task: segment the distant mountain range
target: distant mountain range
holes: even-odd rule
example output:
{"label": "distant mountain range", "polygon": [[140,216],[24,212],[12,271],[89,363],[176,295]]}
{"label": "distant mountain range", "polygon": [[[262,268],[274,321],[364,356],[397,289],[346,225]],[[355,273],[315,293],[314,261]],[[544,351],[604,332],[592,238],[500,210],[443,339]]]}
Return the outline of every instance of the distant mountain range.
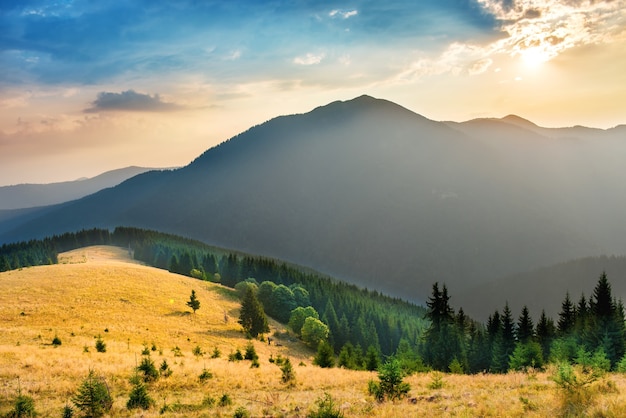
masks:
{"label": "distant mountain range", "polygon": [[[626,182],[626,125],[603,131],[581,127],[546,129],[513,115],[500,119],[478,119],[461,123],[432,121],[389,101],[363,96],[344,102],[334,102],[305,114],[278,117],[251,129],[205,152],[188,166],[177,170],[148,172],[76,201],[0,221],[0,242],[16,241],[89,227],[137,226],[192,237],[215,245],[278,258],[311,267],[353,283],[420,303],[428,297],[433,282],[447,283],[453,306],[473,306],[465,312],[479,316],[505,305],[502,297],[473,291],[506,276],[515,281],[516,274],[576,258],[606,254],[626,254]],[[536,302],[560,304],[562,298],[548,301],[541,287],[553,285],[548,280],[530,285]]]}
{"label": "distant mountain range", "polygon": [[78,199],[108,187],[112,187],[134,176],[155,169],[133,166],[120,169],[109,171],[92,178],[81,179],[73,181],[62,182],[46,184],[23,184],[0,187],[0,210],[10,210],[52,205]]}

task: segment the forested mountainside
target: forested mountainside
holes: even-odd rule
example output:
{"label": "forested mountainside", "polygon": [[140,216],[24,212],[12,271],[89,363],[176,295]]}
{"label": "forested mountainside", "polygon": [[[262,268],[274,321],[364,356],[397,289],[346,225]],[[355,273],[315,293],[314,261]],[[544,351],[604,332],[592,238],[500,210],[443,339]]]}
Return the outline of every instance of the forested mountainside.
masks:
{"label": "forested mountainside", "polygon": [[[217,245],[298,263],[362,286],[423,303],[433,282],[446,283],[455,294],[515,274],[581,257],[626,253],[626,225],[621,221],[626,199],[626,187],[619,179],[624,178],[626,145],[622,140],[623,127],[607,130],[541,130],[514,117],[470,121],[462,124],[435,122],[388,101],[363,96],[352,100],[328,104],[305,114],[278,117],[253,128],[207,151],[188,166],[176,171],[145,173],[112,188],[30,218],[0,224],[0,242],[12,242],[85,228],[127,225],[174,233]],[[496,302],[478,293],[479,315],[485,316]],[[546,292],[532,289],[539,299]]]}

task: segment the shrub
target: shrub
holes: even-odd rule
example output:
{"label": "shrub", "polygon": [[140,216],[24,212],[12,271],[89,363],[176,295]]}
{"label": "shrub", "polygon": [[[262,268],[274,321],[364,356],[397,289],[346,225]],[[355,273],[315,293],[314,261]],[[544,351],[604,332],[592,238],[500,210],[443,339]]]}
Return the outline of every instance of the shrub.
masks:
{"label": "shrub", "polygon": [[541,345],[536,342],[532,341],[525,343],[517,343],[512,355],[510,357],[509,368],[514,370],[521,371],[525,370],[528,368],[543,368],[543,357]]}
{"label": "shrub", "polygon": [[96,341],[95,346],[97,352],[102,353],[106,352],[106,344],[102,339],[100,336],[98,336]]}
{"label": "shrub", "polygon": [[249,418],[250,416],[250,414],[244,407],[240,406],[235,411],[233,417],[236,418]]}
{"label": "shrub", "polygon": [[82,411],[87,416],[94,417],[99,417],[103,416],[111,409],[113,402],[107,385],[103,378],[97,376],[93,370],[90,370],[89,374],[79,387],[77,392],[72,399],[72,401],[78,409]]}
{"label": "shrub", "polygon": [[229,395],[227,394],[223,394],[219,401],[218,405],[221,407],[223,407],[228,406],[232,404],[232,401]]}
{"label": "shrub", "polygon": [[126,405],[127,409],[141,409],[146,410],[150,408],[155,403],[153,399],[149,396],[145,385],[141,381],[137,380],[133,383],[133,388],[130,393],[129,398]]}
{"label": "shrub", "polygon": [[159,377],[159,373],[150,357],[143,357],[141,362],[139,366],[137,367],[137,371],[142,373],[142,378],[144,382],[156,381]]}
{"label": "shrub", "polygon": [[239,348],[237,348],[237,350],[233,353],[229,354],[228,359],[230,362],[239,361],[243,360],[243,356]]}
{"label": "shrub", "polygon": [[175,346],[175,347],[171,349],[172,352],[175,357],[181,357],[183,356],[182,351],[179,346]]}
{"label": "shrub", "polygon": [[295,373],[293,370],[293,368],[289,358],[285,358],[280,368],[282,373],[281,379],[283,383],[288,384],[294,384],[295,382]]}
{"label": "shrub", "polygon": [[169,365],[165,359],[164,359],[160,366],[160,367],[159,371],[161,376],[166,377],[167,377],[171,376],[172,372],[171,367],[170,369]]}
{"label": "shrub", "polygon": [[144,345],[142,350],[141,355],[145,356],[149,356],[150,354],[150,350],[148,346],[146,345]]}
{"label": "shrub", "polygon": [[253,360],[258,360],[258,356],[255,350],[255,348],[252,342],[249,342],[246,348],[244,356],[244,359],[255,361]]}
{"label": "shrub", "polygon": [[63,408],[62,413],[62,418],[73,418],[74,414],[74,410],[68,405],[67,405]]}
{"label": "shrub", "polygon": [[32,397],[25,395],[19,394],[14,403],[14,408],[8,415],[8,417],[15,418],[29,417],[33,417],[37,415],[35,408],[34,401]]}
{"label": "shrub", "polygon": [[331,395],[328,393],[324,393],[324,396],[320,398],[316,401],[317,407],[318,405],[318,410],[311,413],[306,418],[343,418],[344,414],[338,409],[336,407]]}
{"label": "shrub", "polygon": [[463,367],[459,361],[455,356],[454,358],[451,362],[448,368],[452,374],[464,374],[464,370]]}
{"label": "shrub", "polygon": [[196,345],[192,350],[193,355],[197,357],[201,357],[205,354],[204,353],[202,349],[199,345]]}
{"label": "shrub", "polygon": [[368,384],[368,390],[380,403],[387,399],[392,401],[404,397],[410,389],[410,384],[403,382],[404,374],[397,359],[391,358],[381,366],[378,373],[379,381],[378,383],[371,381]]}
{"label": "shrub", "polygon": [[211,358],[218,358],[222,355],[221,354],[220,350],[216,347],[215,347],[211,355]]}
{"label": "shrub", "polygon": [[202,372],[199,376],[199,378],[200,382],[204,382],[207,380],[212,378],[213,376],[213,375],[210,371],[205,368],[204,368]]}
{"label": "shrub", "polygon": [[443,378],[443,374],[440,372],[435,371],[437,372],[433,372],[431,377],[431,381],[427,386],[428,388],[433,390],[437,389],[441,389],[444,385]]}
{"label": "shrub", "polygon": [[[557,385],[561,395],[561,407],[563,416],[584,416],[587,409],[592,402],[593,393],[590,389],[590,385],[604,375],[604,371],[597,368],[582,366],[573,366],[565,361],[557,364],[551,378]],[[582,360],[581,355],[577,356]]]}
{"label": "shrub", "polygon": [[54,346],[58,346],[62,345],[62,341],[60,339],[56,334],[52,341],[52,345]]}

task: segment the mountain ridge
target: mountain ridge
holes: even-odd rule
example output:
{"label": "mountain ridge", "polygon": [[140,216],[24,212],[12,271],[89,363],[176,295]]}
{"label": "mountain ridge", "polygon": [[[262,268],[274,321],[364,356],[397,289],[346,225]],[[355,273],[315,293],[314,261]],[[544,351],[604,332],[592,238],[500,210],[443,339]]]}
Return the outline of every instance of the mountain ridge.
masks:
{"label": "mountain ridge", "polygon": [[356,284],[420,303],[426,299],[435,280],[459,291],[535,268],[585,256],[626,253],[626,227],[617,222],[626,203],[626,189],[614,180],[623,170],[620,158],[625,146],[604,131],[607,141],[597,141],[583,131],[577,140],[560,137],[552,138],[501,120],[466,123],[435,122],[394,103],[362,95],[354,100],[334,102],[303,114],[277,117],[254,127],[204,152],[186,167],[171,171],[146,173],[14,227],[0,222],[0,243],[84,228],[128,225],[182,235],[216,245],[297,263]]}
{"label": "mountain ridge", "polygon": [[50,183],[26,183],[4,186],[0,186],[0,210],[24,209],[58,204],[81,198],[105,188],[114,186],[136,175],[149,171],[160,169],[135,166],[130,166],[105,172],[91,178],[82,178],[75,180]]}

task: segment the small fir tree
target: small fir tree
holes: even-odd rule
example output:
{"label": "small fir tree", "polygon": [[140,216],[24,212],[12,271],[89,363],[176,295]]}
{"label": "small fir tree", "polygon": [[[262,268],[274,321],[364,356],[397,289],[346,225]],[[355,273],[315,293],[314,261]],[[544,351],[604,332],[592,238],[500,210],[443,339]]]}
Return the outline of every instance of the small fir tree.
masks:
{"label": "small fir tree", "polygon": [[192,290],[191,293],[189,301],[185,304],[192,309],[194,314],[200,307],[200,301],[197,299],[195,291],[196,290]]}
{"label": "small fir tree", "polygon": [[112,407],[113,401],[108,388],[104,379],[96,375],[94,371],[90,369],[88,376],[82,383],[78,389],[72,400],[75,406],[87,416],[92,417],[103,417]]}
{"label": "small fir tree", "polygon": [[410,389],[410,384],[403,382],[404,374],[397,359],[391,358],[382,365],[378,372],[379,382],[370,381],[368,385],[369,393],[375,397],[380,402],[387,400],[393,401],[405,397]]}
{"label": "small fir tree", "polygon": [[137,378],[132,380],[133,387],[130,393],[126,406],[128,410],[135,409],[141,409],[146,410],[155,404],[154,400],[150,397],[144,384],[141,380]]}

